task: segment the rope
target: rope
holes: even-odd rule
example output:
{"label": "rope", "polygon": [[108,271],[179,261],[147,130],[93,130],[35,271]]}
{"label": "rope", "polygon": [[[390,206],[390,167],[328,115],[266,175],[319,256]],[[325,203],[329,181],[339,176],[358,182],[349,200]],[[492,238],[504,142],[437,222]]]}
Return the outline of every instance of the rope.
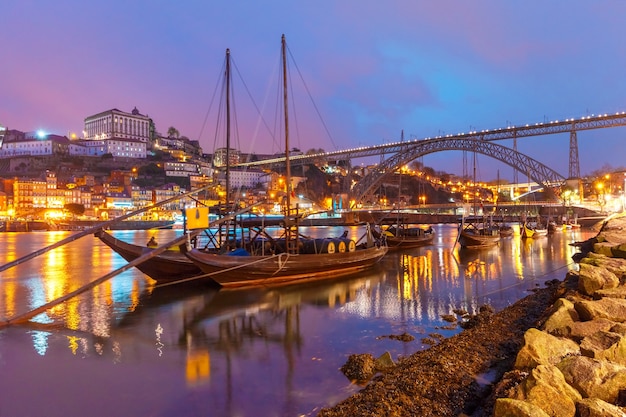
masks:
{"label": "rope", "polygon": [[[529,282],[525,281],[521,281],[519,282],[511,285],[479,296],[476,298],[484,298],[491,295],[513,288],[522,284],[526,284]],[[534,279],[539,279],[546,276],[554,273],[562,269],[570,266],[571,265],[577,263],[572,261],[572,262],[566,264],[553,270],[547,272],[541,275],[534,277]]]}
{"label": "rope", "polygon": [[[247,263],[235,266],[228,268],[221,269],[217,271],[196,276],[181,280],[177,280],[173,282],[164,283],[160,284],[154,286],[154,288],[159,288],[172,285],[189,282],[209,277],[228,272],[252,265],[263,262],[278,256],[280,258],[283,255],[290,255],[288,254],[282,253],[277,255],[273,255]],[[277,271],[278,272],[282,269],[282,265]],[[281,261],[279,258],[279,265]]]}

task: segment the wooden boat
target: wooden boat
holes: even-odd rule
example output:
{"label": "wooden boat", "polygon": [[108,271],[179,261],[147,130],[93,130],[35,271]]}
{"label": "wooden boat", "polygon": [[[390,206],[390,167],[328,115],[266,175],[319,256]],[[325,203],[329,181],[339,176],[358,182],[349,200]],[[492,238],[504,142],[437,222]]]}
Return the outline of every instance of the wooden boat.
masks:
{"label": "wooden boat", "polygon": [[[210,278],[201,277],[202,271],[188,258],[180,250],[178,245],[174,245],[163,252],[150,257],[136,266],[142,272],[158,283],[170,283],[184,281],[209,281],[215,284]],[[237,218],[249,230],[255,231],[253,219],[249,215],[249,209],[243,209],[221,219],[208,223],[208,209],[207,216],[208,227],[202,230],[190,232],[187,238],[194,240],[195,244],[203,246],[206,250],[219,251],[220,247],[216,245],[219,239],[217,235],[224,232],[219,228]],[[116,238],[102,227],[93,229],[94,235],[130,263],[134,260],[161,248],[154,236],[144,246],[127,242]],[[171,242],[167,242],[162,246],[167,246]],[[261,221],[257,220],[256,225]],[[275,224],[270,221],[270,225]]]}
{"label": "wooden boat", "polygon": [[435,233],[432,227],[425,228],[415,225],[413,226],[402,224],[391,226],[384,231],[385,238],[389,249],[418,247],[428,245],[432,243],[435,237]]}
{"label": "wooden boat", "polygon": [[348,275],[373,266],[387,253],[387,246],[379,244],[355,246],[353,251],[347,250],[343,252],[337,251],[330,253],[295,253],[283,252],[266,255],[250,255],[240,249],[224,254],[207,253],[199,249],[182,250],[186,256],[190,259],[206,274],[213,280],[223,287],[236,287],[278,284],[296,281],[305,282]]}
{"label": "wooden boat", "polygon": [[528,222],[524,222],[521,227],[521,231],[520,233],[522,238],[532,238],[534,239],[547,236],[549,231],[547,227],[543,226],[539,221],[533,224]]}
{"label": "wooden boat", "polygon": [[[390,249],[408,248],[423,246],[431,244],[434,239],[435,235],[434,231],[431,226],[425,227],[415,224],[409,224],[405,215],[400,208],[402,205],[401,195],[402,187],[402,172],[400,172],[398,183],[398,199],[395,222],[391,223],[383,232],[387,243]],[[404,131],[402,131],[400,141],[404,142]],[[381,222],[386,219],[382,218]]]}
{"label": "wooden boat", "polygon": [[287,188],[285,195],[283,230],[280,239],[274,239],[260,230],[253,239],[242,243],[239,247],[224,253],[211,253],[198,248],[180,247],[184,254],[206,274],[223,287],[236,287],[279,284],[296,281],[310,281],[344,276],[373,266],[389,251],[383,239],[374,239],[370,225],[366,225],[365,242],[361,244],[350,239],[338,240],[331,246],[327,245],[334,239],[322,239],[317,246],[315,240],[308,239],[300,235],[299,230],[300,215],[297,208],[291,208],[291,178],[289,156],[289,136],[287,102],[286,44],[284,34],[282,40],[283,88],[285,135],[286,182]]}
{"label": "wooden boat", "polygon": [[499,226],[499,229],[500,237],[508,237],[513,236],[514,232],[514,230],[512,226],[507,224],[503,224]]}
{"label": "wooden boat", "polygon": [[490,248],[498,245],[501,238],[499,227],[485,217],[481,218],[467,218],[463,217],[459,229],[458,241],[462,248],[476,249],[483,248]]}
{"label": "wooden boat", "polygon": [[[150,259],[138,265],[137,268],[154,280],[160,283],[178,281],[201,275],[202,271],[190,260],[176,248],[167,250],[161,254]],[[103,229],[95,231],[94,235],[126,260],[130,262],[153,250],[153,247],[133,244],[116,238]]]}

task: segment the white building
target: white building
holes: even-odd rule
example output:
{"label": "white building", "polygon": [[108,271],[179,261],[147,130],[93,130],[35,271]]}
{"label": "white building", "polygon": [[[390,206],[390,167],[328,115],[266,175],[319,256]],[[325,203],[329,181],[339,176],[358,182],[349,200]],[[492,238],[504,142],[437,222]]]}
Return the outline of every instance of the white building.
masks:
{"label": "white building", "polygon": [[16,156],[38,156],[67,155],[69,152],[69,139],[62,136],[42,133],[30,132],[22,134],[21,132],[15,132],[15,134],[5,136],[1,145],[0,152],[0,158],[4,158]]}
{"label": "white building", "polygon": [[[268,173],[258,170],[237,170],[231,169],[229,172],[229,180],[231,189],[244,187],[248,188],[252,188],[259,184],[263,185],[266,188],[271,179],[270,175]],[[225,176],[223,176],[219,182],[225,185]]]}
{"label": "white building", "polygon": [[198,175],[201,173],[198,164],[194,163],[182,162],[164,162],[164,169],[166,173],[166,176],[177,177],[188,177],[192,175]]}
{"label": "white building", "polygon": [[147,154],[147,144],[136,140],[114,139],[110,139],[106,140],[88,140],[81,142],[87,149],[87,156],[101,156],[105,154],[110,154],[115,157],[133,158],[140,159],[145,159]]}
{"label": "white building", "polygon": [[140,114],[136,106],[130,114],[117,109],[113,109],[85,118],[84,123],[84,138],[88,140],[102,140],[117,139],[132,140],[149,143],[154,129],[152,119],[145,115]]}

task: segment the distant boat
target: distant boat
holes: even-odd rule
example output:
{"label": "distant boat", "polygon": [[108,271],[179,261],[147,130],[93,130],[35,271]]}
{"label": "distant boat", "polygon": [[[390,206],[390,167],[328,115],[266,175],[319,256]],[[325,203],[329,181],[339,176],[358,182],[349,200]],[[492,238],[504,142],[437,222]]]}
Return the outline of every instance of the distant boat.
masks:
{"label": "distant boat", "polygon": [[459,227],[458,241],[462,248],[474,249],[495,247],[500,241],[501,237],[500,232],[500,228],[484,216],[481,218],[475,217],[469,218],[464,216]]}
{"label": "distant boat", "polygon": [[537,221],[535,223],[526,221],[522,224],[521,229],[521,238],[532,238],[534,239],[547,236],[549,231],[547,227],[542,223],[539,217],[537,217]]}
{"label": "distant boat", "polygon": [[500,238],[501,237],[508,237],[513,236],[514,232],[514,230],[512,226],[508,224],[501,224],[499,227]]}
{"label": "distant boat", "polygon": [[[409,248],[423,246],[431,244],[434,239],[435,235],[434,231],[431,226],[425,227],[415,224],[408,223],[400,208],[402,205],[401,195],[402,187],[402,172],[400,172],[398,183],[398,208],[396,211],[396,217],[395,222],[385,229],[383,232],[385,236],[386,242],[390,249]],[[404,130],[401,133],[401,142],[404,142]]]}
{"label": "distant boat", "polygon": [[432,243],[435,237],[435,233],[432,227],[425,228],[418,225],[411,225],[402,224],[398,225],[392,225],[384,231],[386,242],[390,249],[416,247],[428,245]]}

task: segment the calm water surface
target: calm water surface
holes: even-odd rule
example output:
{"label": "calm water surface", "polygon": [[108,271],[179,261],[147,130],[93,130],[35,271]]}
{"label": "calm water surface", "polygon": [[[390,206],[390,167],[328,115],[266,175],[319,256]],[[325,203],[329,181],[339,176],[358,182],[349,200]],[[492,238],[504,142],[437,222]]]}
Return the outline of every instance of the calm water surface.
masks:
{"label": "calm water surface", "polygon": [[[220,292],[205,287],[153,286],[139,270],[132,269],[36,317],[31,324],[0,329],[0,417],[41,416],[314,416],[321,407],[331,406],[362,388],[350,383],[339,370],[351,353],[370,353],[377,357],[388,350],[395,359],[429,347],[421,341],[433,332],[449,337],[459,331],[441,329],[449,324],[440,318],[458,307],[474,313],[481,304],[490,304],[500,311],[551,279],[563,279],[568,269],[576,268],[570,257],[577,250],[568,244],[594,236],[593,230],[560,232],[546,238],[522,241],[518,232],[493,249],[479,251],[453,250],[457,228],[453,225],[434,225],[437,235],[433,245],[388,254],[375,270],[349,278],[321,284]],[[93,236],[85,237],[0,273],[0,321],[25,312],[74,290],[124,265],[125,261]],[[0,266],[70,236],[71,232],[36,232],[28,233],[0,233]],[[119,238],[144,244],[154,232],[142,231],[113,231]],[[408,332],[416,340],[406,343],[380,336]],[[180,231],[158,231],[157,239],[164,243]],[[326,228],[328,235],[341,235],[343,227]],[[361,228],[348,228],[352,237],[359,237]]]}

